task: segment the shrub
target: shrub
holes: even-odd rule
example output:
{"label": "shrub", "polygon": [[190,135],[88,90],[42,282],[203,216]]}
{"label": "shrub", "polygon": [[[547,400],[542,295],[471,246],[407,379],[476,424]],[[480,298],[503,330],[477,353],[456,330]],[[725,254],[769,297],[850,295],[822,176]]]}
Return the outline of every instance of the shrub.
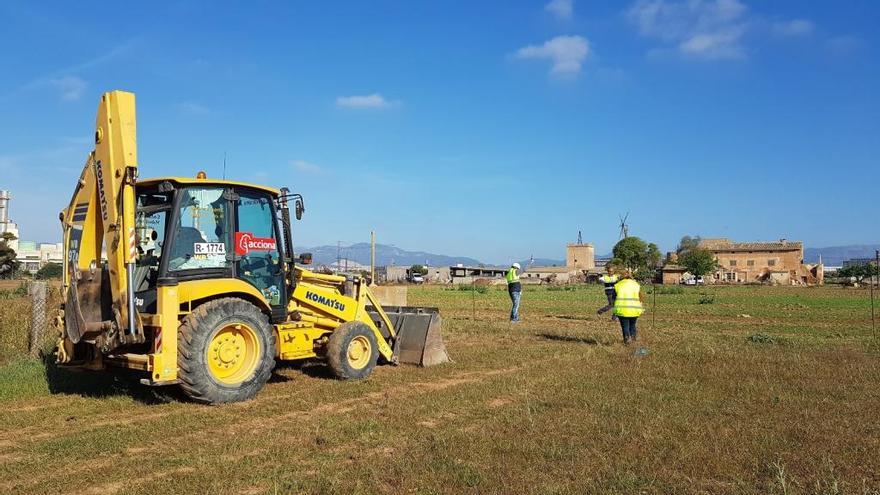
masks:
{"label": "shrub", "polygon": [[489,288],[487,285],[465,284],[460,284],[457,286],[457,290],[462,291],[467,291],[469,292],[473,290],[478,293],[483,294],[487,293]]}
{"label": "shrub", "polygon": [[26,282],[21,282],[17,288],[10,290],[0,290],[0,300],[6,300],[24,297],[28,296],[28,288]]}
{"label": "shrub", "polygon": [[661,285],[657,286],[654,286],[646,292],[650,294],[655,289],[657,294],[669,294],[680,295],[684,293],[684,288],[680,286],[670,286]]}
{"label": "shrub", "polygon": [[699,304],[712,304],[715,302],[715,298],[714,294],[710,294],[704,293],[700,295]]}
{"label": "shrub", "polygon": [[61,264],[57,263],[48,263],[37,271],[35,277],[40,280],[53,279],[60,279],[63,272],[63,268]]}
{"label": "shrub", "polygon": [[761,333],[751,335],[747,339],[748,341],[754,343],[767,344],[771,344],[775,343],[775,339],[768,335]]}

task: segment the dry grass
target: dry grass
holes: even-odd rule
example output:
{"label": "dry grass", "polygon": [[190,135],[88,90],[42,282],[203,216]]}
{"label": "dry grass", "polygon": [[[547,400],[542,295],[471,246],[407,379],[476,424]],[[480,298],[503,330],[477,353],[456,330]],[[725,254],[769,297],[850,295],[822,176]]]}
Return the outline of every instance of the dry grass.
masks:
{"label": "dry grass", "polygon": [[714,304],[699,304],[700,290],[657,295],[656,328],[647,314],[640,323],[645,356],[619,344],[619,330],[606,318],[593,314],[604,298],[597,287],[558,292],[528,286],[524,295],[524,323],[508,325],[506,292],[492,288],[483,294],[426,287],[411,290],[410,303],[441,306],[447,343],[455,363],[427,369],[381,367],[364,383],[329,380],[323,367],[281,368],[257,400],[219,408],[158,400],[145,389],[105,375],[71,374],[31,361],[18,361],[0,370],[0,493],[37,493],[783,493],[788,494],[879,493],[880,478],[880,426],[878,422],[880,355],[871,339],[866,292],[836,289],[713,288]]}
{"label": "dry grass", "polygon": [[[28,354],[28,338],[32,317],[32,308],[27,296],[26,282],[2,280],[0,284],[0,367],[19,359]],[[47,327],[42,333],[42,338],[38,345],[43,350],[48,352],[54,344],[55,338],[54,331],[49,326],[53,312],[58,305],[59,295],[58,283],[52,283],[49,289],[46,307],[46,316]]]}

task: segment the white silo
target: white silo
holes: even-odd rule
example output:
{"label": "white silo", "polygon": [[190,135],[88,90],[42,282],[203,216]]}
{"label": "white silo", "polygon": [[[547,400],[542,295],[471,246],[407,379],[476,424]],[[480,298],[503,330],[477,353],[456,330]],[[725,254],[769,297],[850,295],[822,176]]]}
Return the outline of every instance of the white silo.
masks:
{"label": "white silo", "polygon": [[9,221],[8,207],[10,198],[11,198],[9,191],[5,190],[0,190],[0,233],[6,232],[6,228]]}

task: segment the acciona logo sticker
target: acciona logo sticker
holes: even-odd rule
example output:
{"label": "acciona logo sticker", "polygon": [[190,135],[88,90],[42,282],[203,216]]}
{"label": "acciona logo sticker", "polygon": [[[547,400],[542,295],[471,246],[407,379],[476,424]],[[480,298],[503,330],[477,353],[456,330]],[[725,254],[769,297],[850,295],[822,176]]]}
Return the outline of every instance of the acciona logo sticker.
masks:
{"label": "acciona logo sticker", "polygon": [[235,253],[243,256],[249,254],[250,251],[272,251],[276,250],[276,243],[274,239],[268,238],[254,237],[252,233],[248,232],[235,232]]}

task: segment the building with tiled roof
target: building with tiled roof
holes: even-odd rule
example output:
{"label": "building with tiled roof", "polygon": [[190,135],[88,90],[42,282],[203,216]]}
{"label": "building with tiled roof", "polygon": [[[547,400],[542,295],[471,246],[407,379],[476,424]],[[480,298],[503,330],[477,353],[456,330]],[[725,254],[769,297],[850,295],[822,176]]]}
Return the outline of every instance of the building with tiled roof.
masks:
{"label": "building with tiled roof", "polygon": [[803,264],[803,243],[799,241],[789,241],[785,239],[767,242],[735,242],[725,238],[715,238],[713,239],[701,239],[698,247],[711,251],[715,256],[719,264],[719,268],[714,275],[714,280],[720,282],[762,282],[770,280],[782,283],[822,283],[822,266],[815,267]]}

